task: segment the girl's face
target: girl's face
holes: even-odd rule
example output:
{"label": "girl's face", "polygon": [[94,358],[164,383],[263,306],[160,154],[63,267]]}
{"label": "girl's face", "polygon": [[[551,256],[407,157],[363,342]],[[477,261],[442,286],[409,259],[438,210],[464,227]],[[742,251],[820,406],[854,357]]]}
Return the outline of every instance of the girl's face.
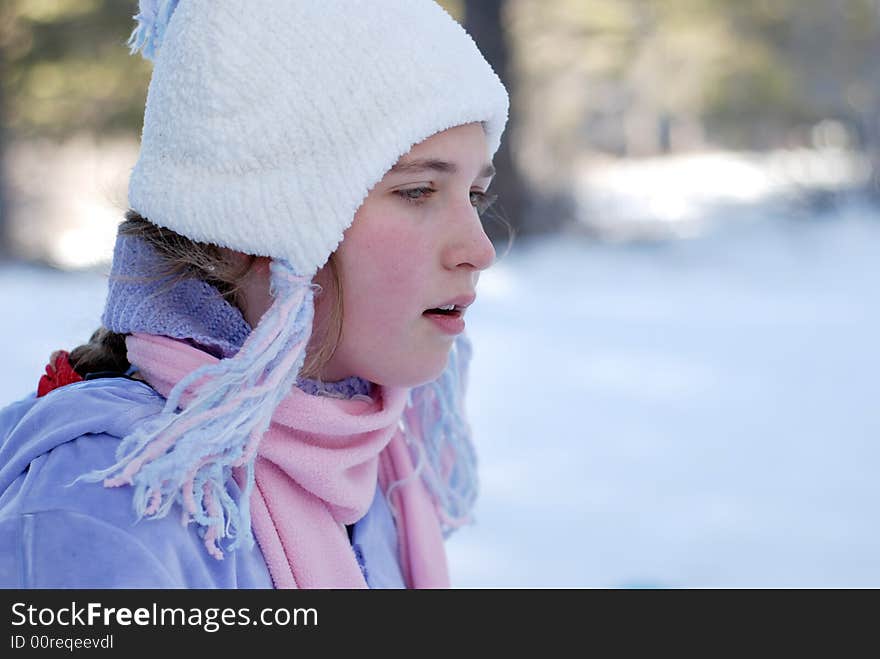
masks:
{"label": "girl's face", "polygon": [[[464,310],[457,315],[425,314],[426,310],[453,303],[464,307],[472,301],[480,272],[494,263],[495,251],[483,229],[478,212],[494,173],[487,161],[487,145],[481,124],[474,123],[443,130],[411,148],[368,194],[334,256],[342,287],[343,317],[341,336],[336,351],[320,373],[324,381],[335,381],[354,375],[385,386],[416,386],[438,378],[445,367],[453,341],[463,328]],[[316,325],[325,318],[333,301],[324,296],[316,295]],[[327,279],[326,266],[315,277],[319,284]]]}

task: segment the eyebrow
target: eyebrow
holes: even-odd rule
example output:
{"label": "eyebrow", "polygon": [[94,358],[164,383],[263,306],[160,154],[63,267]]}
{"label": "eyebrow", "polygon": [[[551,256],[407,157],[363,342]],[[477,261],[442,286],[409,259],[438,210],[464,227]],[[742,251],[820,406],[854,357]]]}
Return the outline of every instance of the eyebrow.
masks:
{"label": "eyebrow", "polygon": [[[400,161],[388,170],[393,173],[404,173],[408,174],[417,173],[425,171],[433,171],[446,174],[454,174],[458,172],[458,166],[454,163],[433,158],[427,158],[408,161]],[[493,177],[496,172],[493,164],[489,163],[483,166],[478,178],[486,178]]]}

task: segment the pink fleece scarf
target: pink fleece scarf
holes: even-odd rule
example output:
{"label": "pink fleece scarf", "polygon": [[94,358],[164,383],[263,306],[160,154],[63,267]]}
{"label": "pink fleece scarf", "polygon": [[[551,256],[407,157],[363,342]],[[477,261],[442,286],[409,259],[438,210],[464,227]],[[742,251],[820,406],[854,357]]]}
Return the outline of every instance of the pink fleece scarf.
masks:
{"label": "pink fleece scarf", "polygon": [[[384,493],[391,483],[408,478],[405,484],[394,487],[390,495],[398,531],[401,568],[408,588],[445,588],[450,586],[443,539],[433,500],[415,472],[399,422],[404,411],[408,389],[379,386],[372,402],[313,396],[294,387],[277,407],[257,450],[254,489],[250,500],[253,531],[276,588],[367,588],[344,527],[365,515],[375,494],[377,478]],[[176,383],[194,370],[218,359],[181,341],[155,335],[135,333],[126,338],[129,359],[147,382],[166,398]],[[243,483],[243,469],[234,470],[237,482]],[[192,396],[184,395],[180,406],[185,408]]]}

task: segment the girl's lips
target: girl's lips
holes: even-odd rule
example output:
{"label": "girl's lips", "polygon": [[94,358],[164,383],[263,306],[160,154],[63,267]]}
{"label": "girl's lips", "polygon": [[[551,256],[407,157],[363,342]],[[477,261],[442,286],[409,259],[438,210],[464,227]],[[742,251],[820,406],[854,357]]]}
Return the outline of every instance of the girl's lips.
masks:
{"label": "girl's lips", "polygon": [[462,333],[465,328],[465,322],[460,311],[450,314],[432,313],[424,312],[423,316],[431,321],[442,331],[447,334],[454,335]]}

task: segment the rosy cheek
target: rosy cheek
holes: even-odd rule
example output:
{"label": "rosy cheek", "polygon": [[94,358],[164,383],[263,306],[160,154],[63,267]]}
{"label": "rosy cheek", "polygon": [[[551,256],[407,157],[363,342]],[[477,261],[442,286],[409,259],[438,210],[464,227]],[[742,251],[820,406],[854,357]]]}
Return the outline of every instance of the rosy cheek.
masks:
{"label": "rosy cheek", "polygon": [[350,267],[346,277],[351,278],[359,294],[352,303],[379,321],[397,316],[403,312],[410,313],[413,306],[423,303],[424,292],[418,273],[423,266],[426,256],[419,243],[419,238],[398,225],[393,227],[373,226],[368,236],[361,235],[360,248],[349,262]]}

